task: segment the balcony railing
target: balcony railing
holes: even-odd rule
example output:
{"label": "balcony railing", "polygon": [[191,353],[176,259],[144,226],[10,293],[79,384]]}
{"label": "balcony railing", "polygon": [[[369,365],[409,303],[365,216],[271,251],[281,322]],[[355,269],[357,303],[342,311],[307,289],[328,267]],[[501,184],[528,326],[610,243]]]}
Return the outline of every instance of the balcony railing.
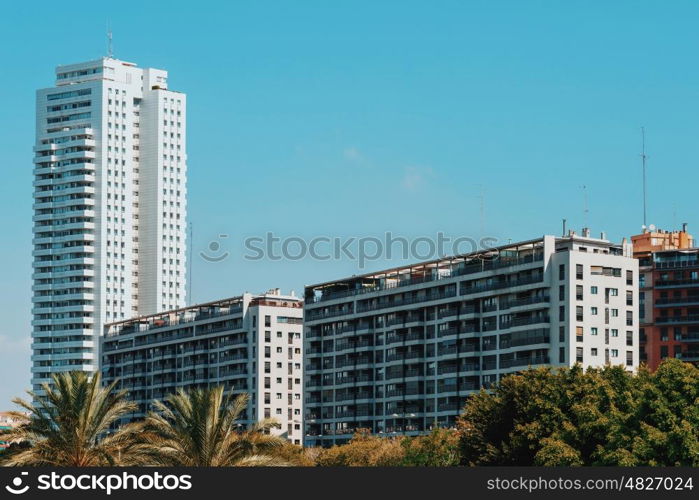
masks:
{"label": "balcony railing", "polygon": [[549,356],[533,356],[535,357],[530,357],[510,359],[500,359],[500,368],[505,368],[525,366],[534,365],[545,364],[549,364]]}
{"label": "balcony railing", "polygon": [[668,287],[691,286],[699,286],[699,279],[679,279],[675,280],[658,280],[654,283],[656,287]]}
{"label": "balcony railing", "polygon": [[[357,289],[353,289],[323,294],[320,296],[307,299],[307,303],[315,303],[380,291],[401,287],[453,278],[460,276],[521,265],[543,260],[543,251],[539,250],[534,254],[516,258],[506,257],[498,258],[491,260],[479,260],[469,265],[456,264],[448,268],[449,273],[417,277],[396,282],[392,282],[382,285],[370,286]],[[447,270],[446,266],[440,270]]]}
{"label": "balcony railing", "polygon": [[692,323],[696,322],[699,323],[699,315],[689,315],[685,316],[662,316],[656,318],[656,323]]}

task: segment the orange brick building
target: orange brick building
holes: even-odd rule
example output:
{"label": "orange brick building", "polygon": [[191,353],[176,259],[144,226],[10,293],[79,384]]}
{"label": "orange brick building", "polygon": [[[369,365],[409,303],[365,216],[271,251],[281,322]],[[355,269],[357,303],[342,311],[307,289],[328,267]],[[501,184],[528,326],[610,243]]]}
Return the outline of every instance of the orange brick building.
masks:
{"label": "orange brick building", "polygon": [[674,357],[693,362],[699,361],[699,248],[694,248],[694,241],[684,225],[681,231],[669,231],[657,230],[652,227],[631,238],[634,248],[634,257],[639,258],[639,316],[640,360],[654,370],[664,358]]}

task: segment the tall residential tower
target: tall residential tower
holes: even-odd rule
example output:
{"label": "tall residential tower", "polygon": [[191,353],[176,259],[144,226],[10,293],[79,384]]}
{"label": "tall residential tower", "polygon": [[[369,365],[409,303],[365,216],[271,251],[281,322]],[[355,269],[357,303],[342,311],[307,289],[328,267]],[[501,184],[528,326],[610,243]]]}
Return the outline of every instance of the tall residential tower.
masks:
{"label": "tall residential tower", "polygon": [[32,362],[32,382],[34,391],[54,373],[72,370],[97,371],[99,337],[105,323],[185,306],[186,192],[186,95],[167,89],[167,71],[141,67],[108,57],[93,61],[56,67],[56,87],[37,90],[34,198]]}

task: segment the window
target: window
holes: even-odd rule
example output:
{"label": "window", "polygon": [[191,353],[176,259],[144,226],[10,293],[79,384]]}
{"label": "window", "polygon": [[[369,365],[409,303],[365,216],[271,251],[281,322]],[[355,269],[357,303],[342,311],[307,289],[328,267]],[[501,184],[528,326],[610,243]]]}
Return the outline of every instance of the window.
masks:
{"label": "window", "polygon": [[583,306],[576,306],[576,320],[579,321],[583,321]]}
{"label": "window", "polygon": [[616,288],[610,288],[609,291],[610,296],[618,296],[618,289]]}
{"label": "window", "polygon": [[598,354],[598,349],[596,348],[591,348],[591,355],[593,356],[597,356]]}
{"label": "window", "polygon": [[576,288],[576,300],[583,300],[583,286],[581,285],[577,285]]}
{"label": "window", "polygon": [[559,280],[564,280],[565,278],[565,266],[566,265],[562,264],[560,265],[559,266]]}
{"label": "window", "polygon": [[270,327],[271,325],[271,316],[269,315],[265,315],[265,327]]}
{"label": "window", "polygon": [[596,307],[592,307],[591,309],[591,313],[594,317],[594,315],[598,315],[598,308]]}
{"label": "window", "polygon": [[629,270],[627,270],[626,273],[626,284],[629,285],[633,285],[633,271]]}
{"label": "window", "polygon": [[614,337],[618,337],[619,335],[618,329],[611,329],[611,336]]}
{"label": "window", "polygon": [[576,362],[578,362],[582,363],[583,361],[583,348],[581,347],[577,347],[576,350]]}
{"label": "window", "polygon": [[560,326],[559,329],[559,342],[563,343],[564,342],[565,342],[566,335],[565,334],[565,328],[564,326]]}
{"label": "window", "polygon": [[618,317],[619,313],[618,309],[612,308],[611,311],[611,316],[614,317]]}
{"label": "window", "polygon": [[565,363],[565,347],[560,347],[559,350],[559,363]]}
{"label": "window", "polygon": [[633,351],[626,351],[626,365],[628,366],[632,366],[633,364]]}
{"label": "window", "polygon": [[579,342],[583,342],[583,327],[581,326],[577,326],[576,329],[576,341]]}
{"label": "window", "polygon": [[612,349],[611,352],[611,357],[615,358],[618,357],[618,350],[616,349]]}
{"label": "window", "polygon": [[559,301],[561,301],[565,300],[565,285],[560,285],[559,288]]}
{"label": "window", "polygon": [[559,321],[561,322],[565,321],[565,307],[566,306],[562,305],[560,306],[559,307]]}
{"label": "window", "polygon": [[598,335],[598,328],[596,327],[592,327],[590,331],[591,335],[595,335],[594,336]]}
{"label": "window", "polygon": [[628,326],[632,326],[633,324],[633,312],[631,311],[627,311],[626,314],[626,325]]}
{"label": "window", "polygon": [[583,265],[581,264],[577,264],[576,267],[576,279],[581,280],[583,279]]}
{"label": "window", "polygon": [[271,340],[271,332],[269,331],[265,331],[264,338],[265,342],[270,342]]}
{"label": "window", "polygon": [[596,286],[592,286],[591,289],[591,294],[595,295],[598,294],[598,287]]}
{"label": "window", "polygon": [[626,331],[626,345],[629,346],[633,346],[633,332],[631,331]]}
{"label": "window", "polygon": [[660,340],[663,341],[667,341],[669,340],[668,333],[668,328],[666,327],[662,327],[660,330]]}

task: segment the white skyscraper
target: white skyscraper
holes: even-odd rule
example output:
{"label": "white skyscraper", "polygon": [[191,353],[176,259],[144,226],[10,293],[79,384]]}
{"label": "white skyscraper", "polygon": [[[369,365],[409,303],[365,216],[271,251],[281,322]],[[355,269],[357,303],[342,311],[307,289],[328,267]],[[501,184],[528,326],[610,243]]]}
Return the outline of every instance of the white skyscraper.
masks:
{"label": "white skyscraper", "polygon": [[56,372],[75,370],[97,371],[99,338],[105,323],[185,306],[186,194],[186,95],[167,89],[167,71],[141,67],[108,57],[93,61],[56,67],[56,86],[37,91],[34,199],[33,330],[32,384],[35,391]]}

